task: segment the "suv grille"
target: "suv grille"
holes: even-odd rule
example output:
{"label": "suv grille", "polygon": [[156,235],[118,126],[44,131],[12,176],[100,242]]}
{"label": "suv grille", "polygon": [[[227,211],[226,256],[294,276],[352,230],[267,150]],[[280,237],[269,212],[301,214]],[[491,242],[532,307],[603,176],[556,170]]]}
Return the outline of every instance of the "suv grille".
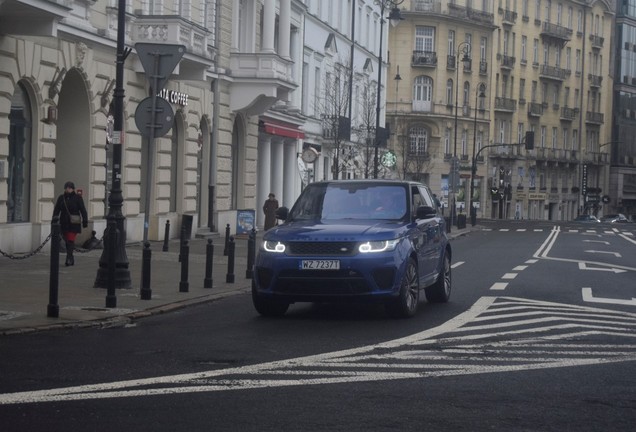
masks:
{"label": "suv grille", "polygon": [[357,242],[292,242],[288,244],[289,248],[288,254],[294,256],[352,256],[357,254]]}

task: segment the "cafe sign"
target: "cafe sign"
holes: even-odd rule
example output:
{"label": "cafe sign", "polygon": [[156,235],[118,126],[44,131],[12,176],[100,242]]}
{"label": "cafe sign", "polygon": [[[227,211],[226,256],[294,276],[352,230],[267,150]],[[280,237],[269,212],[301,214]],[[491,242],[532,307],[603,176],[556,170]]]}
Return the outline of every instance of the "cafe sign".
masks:
{"label": "cafe sign", "polygon": [[165,89],[164,89],[159,92],[157,96],[162,98],[168,101],[168,102],[182,106],[187,106],[188,102],[189,95],[184,93],[179,92]]}

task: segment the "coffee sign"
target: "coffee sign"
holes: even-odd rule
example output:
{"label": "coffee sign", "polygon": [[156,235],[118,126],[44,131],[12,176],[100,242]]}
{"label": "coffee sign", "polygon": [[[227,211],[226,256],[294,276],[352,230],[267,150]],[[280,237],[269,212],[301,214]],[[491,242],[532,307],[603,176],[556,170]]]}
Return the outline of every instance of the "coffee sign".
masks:
{"label": "coffee sign", "polygon": [[174,91],[165,89],[163,89],[158,93],[158,97],[160,97],[166,100],[171,103],[176,104],[183,106],[187,106],[188,102],[189,95],[184,93]]}

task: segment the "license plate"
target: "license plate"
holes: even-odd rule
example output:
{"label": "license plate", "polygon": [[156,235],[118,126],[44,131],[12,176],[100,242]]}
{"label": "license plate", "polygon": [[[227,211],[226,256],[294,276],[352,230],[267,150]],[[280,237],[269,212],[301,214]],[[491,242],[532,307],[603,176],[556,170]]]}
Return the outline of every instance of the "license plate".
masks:
{"label": "license plate", "polygon": [[340,260],[300,260],[300,270],[338,270],[340,267]]}

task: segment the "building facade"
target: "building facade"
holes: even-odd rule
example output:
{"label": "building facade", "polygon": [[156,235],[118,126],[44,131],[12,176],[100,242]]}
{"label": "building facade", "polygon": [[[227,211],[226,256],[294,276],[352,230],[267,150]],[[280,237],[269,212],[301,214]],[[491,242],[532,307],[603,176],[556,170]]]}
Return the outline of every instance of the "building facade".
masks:
{"label": "building facade", "polygon": [[632,0],[620,0],[617,5],[614,39],[615,58],[614,81],[614,95],[610,185],[610,192],[609,213],[622,213],[636,220],[636,47],[636,2]]}
{"label": "building facade", "polygon": [[[178,237],[184,215],[195,225],[192,233],[218,231],[230,223],[235,233],[240,209],[256,210],[260,118],[280,101],[294,101],[292,94],[299,86],[300,75],[293,67],[294,54],[276,47],[295,44],[298,57],[302,51],[301,24],[305,6],[292,0],[178,1],[123,1],[126,25],[125,44],[132,49],[125,62],[124,77],[125,92],[121,179],[127,241],[139,241],[144,234],[144,218],[149,215],[149,240],[163,240],[165,221],[171,221],[171,237]],[[101,234],[105,228],[112,169],[112,104],[115,73],[117,26],[119,0],[86,1],[80,0],[35,1],[11,0],[0,3],[0,184],[0,250],[10,253],[31,251],[48,237],[54,201],[65,181],[72,180],[83,197],[89,213],[90,227]],[[135,124],[135,112],[141,101],[150,96],[150,85],[134,44],[139,43],[183,45],[186,52],[159,95],[167,99],[174,112],[171,129],[151,145]],[[153,183],[145,182],[149,169]]]}
{"label": "building facade", "polygon": [[[499,0],[479,2],[464,1],[412,0],[403,4],[404,22],[390,31],[391,74],[399,73],[402,80],[387,88],[389,104],[395,100],[396,134],[392,142],[402,162],[403,172],[411,177],[424,171],[424,180],[451,206],[453,197],[458,211],[465,211],[470,204],[471,168],[475,159],[476,174],[473,185],[473,200],[478,216],[487,218],[557,220],[570,220],[582,212],[603,214],[602,197],[608,194],[611,132],[610,121],[605,114],[611,112],[612,89],[610,40],[615,6],[605,1]],[[458,160],[458,184],[453,195],[448,184],[454,159]],[[534,149],[525,150],[526,132],[534,132]]]}

